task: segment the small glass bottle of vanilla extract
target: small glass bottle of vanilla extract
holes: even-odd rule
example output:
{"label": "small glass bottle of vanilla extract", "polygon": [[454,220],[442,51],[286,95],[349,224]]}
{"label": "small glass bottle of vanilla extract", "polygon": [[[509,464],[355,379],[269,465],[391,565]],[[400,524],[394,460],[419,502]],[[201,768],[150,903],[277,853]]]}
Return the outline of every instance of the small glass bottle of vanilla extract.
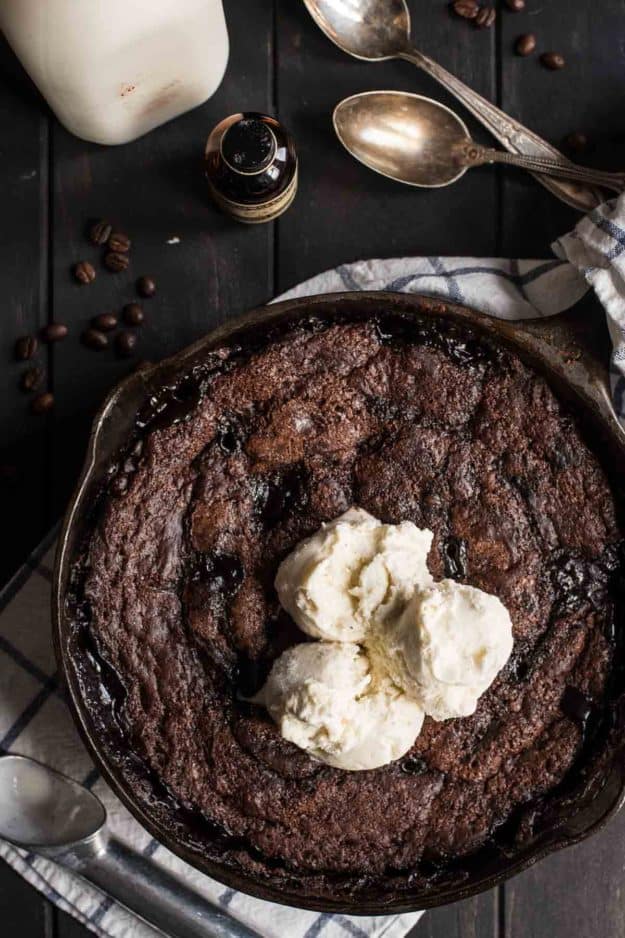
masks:
{"label": "small glass bottle of vanilla extract", "polygon": [[275,118],[256,112],[234,114],[220,122],[209,135],[205,152],[205,172],[211,196],[219,208],[239,221],[250,224],[268,222],[278,217],[290,206],[296,194],[298,181],[298,161],[293,138]]}

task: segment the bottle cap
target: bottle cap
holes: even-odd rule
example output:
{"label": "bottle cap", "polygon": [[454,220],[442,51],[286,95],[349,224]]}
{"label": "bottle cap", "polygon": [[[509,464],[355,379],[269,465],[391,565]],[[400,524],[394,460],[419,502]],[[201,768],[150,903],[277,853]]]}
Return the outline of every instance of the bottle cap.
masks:
{"label": "bottle cap", "polygon": [[263,121],[255,117],[243,117],[225,131],[221,141],[221,154],[223,159],[233,172],[246,175],[253,175],[263,172],[271,163],[274,159],[277,147],[277,141],[271,128]]}

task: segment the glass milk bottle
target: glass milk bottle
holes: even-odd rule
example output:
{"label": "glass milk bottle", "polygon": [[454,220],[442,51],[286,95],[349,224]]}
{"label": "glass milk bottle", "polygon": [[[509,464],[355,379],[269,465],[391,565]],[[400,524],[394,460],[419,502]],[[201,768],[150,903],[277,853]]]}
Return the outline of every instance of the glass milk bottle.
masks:
{"label": "glass milk bottle", "polygon": [[76,136],[102,144],[121,144],[134,139],[207,100],[219,86],[225,70],[229,49],[222,0],[0,0],[0,29],[61,122]]}

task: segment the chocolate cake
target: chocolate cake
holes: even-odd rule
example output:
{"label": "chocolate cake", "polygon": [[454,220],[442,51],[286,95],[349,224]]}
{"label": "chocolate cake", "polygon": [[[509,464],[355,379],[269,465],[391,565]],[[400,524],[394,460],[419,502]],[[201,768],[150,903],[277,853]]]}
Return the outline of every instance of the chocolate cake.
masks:
{"label": "chocolate cake", "polygon": [[[606,695],[614,660],[614,612],[622,535],[614,492],[585,436],[545,381],[512,354],[462,326],[399,316],[304,321],[255,332],[243,343],[217,349],[180,382],[157,393],[137,419],[137,431],[115,465],[72,580],[73,664],[105,756],[151,819],[189,848],[229,869],[301,896],[391,895],[462,866],[461,860],[511,836],[516,842],[539,829],[584,747],[602,730]],[[375,771],[349,772],[327,767],[284,740],[264,710],[248,702],[283,649],[305,638],[280,608],[273,586],[277,565],[299,541],[355,504],[388,523],[411,521],[436,533],[428,564],[436,579],[448,576],[498,595],[511,614],[515,638],[512,656],[471,717],[438,723],[428,718],[410,754]]]}

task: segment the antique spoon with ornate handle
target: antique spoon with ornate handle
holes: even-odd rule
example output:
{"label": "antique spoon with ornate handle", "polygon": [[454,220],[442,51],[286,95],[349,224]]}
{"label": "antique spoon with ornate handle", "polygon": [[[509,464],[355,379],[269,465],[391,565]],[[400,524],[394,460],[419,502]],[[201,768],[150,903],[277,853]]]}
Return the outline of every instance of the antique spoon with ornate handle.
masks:
{"label": "antique spoon with ornate handle", "polygon": [[562,178],[603,186],[621,193],[625,188],[625,173],[610,173],[578,166],[568,161],[556,161],[541,157],[520,156],[481,146],[473,142],[465,123],[449,108],[431,99],[415,94],[391,91],[373,91],[352,96],[337,104],[333,118],[337,136],[349,152],[357,159],[378,173],[410,185],[429,188],[446,186],[458,180],[470,167],[488,163],[500,162]]}
{"label": "antique spoon with ornate handle", "polygon": [[[381,61],[394,58],[405,59],[423,69],[466,106],[469,111],[512,153],[544,158],[564,165],[568,162],[558,150],[471,89],[449,72],[416,49],[410,38],[410,15],[405,0],[304,0],[306,7],[322,31],[341,49],[354,57],[369,61]],[[542,184],[563,201],[581,211],[589,211],[602,201],[602,193],[578,181],[559,179],[546,175],[543,167],[534,166],[532,170]]]}
{"label": "antique spoon with ornate handle", "polygon": [[78,783],[40,763],[22,756],[8,755],[0,758],[0,837],[19,848],[50,858],[92,884],[164,935],[173,938],[261,938],[258,934],[214,907],[179,878],[154,863],[151,859],[133,850],[108,832],[104,805],[93,793]]}

